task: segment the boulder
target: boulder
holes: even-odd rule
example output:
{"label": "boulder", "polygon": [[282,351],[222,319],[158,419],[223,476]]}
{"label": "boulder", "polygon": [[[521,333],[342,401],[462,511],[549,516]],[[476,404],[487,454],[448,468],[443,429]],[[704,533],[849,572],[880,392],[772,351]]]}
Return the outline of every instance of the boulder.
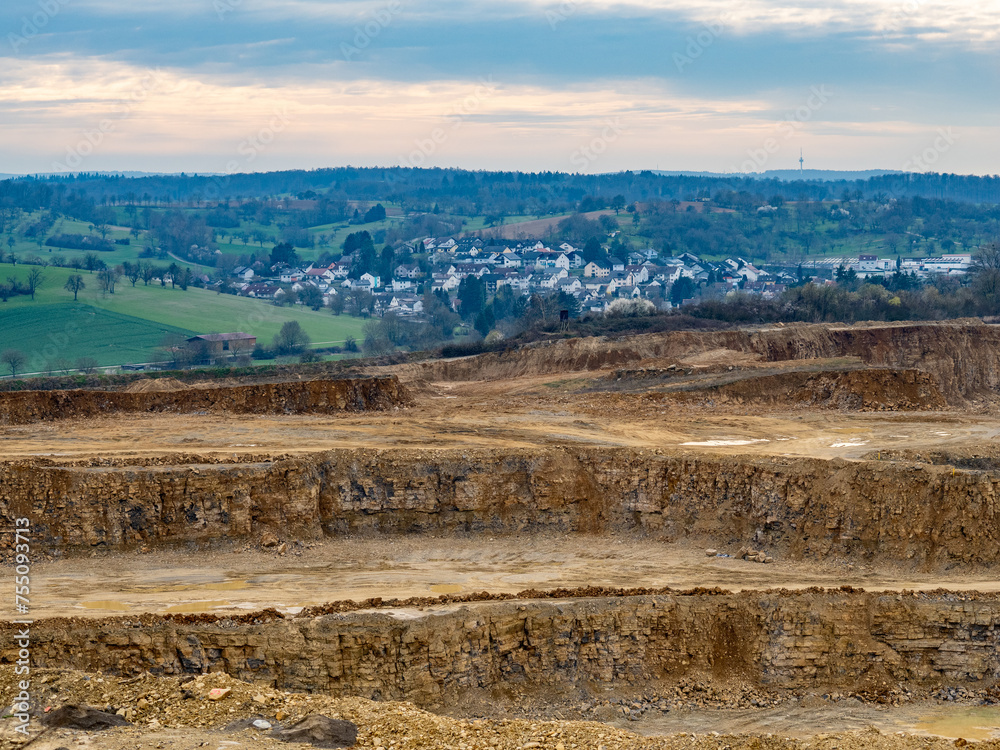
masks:
{"label": "boulder", "polygon": [[49,727],[93,731],[105,730],[113,727],[126,726],[131,724],[123,717],[83,705],[67,704],[46,714],[41,717],[42,724]]}
{"label": "boulder", "polygon": [[273,737],[286,742],[311,743],[314,747],[325,748],[340,748],[353,746],[357,739],[357,727],[353,722],[329,718],[325,716],[315,714],[306,717],[289,727],[275,730],[271,733]]}

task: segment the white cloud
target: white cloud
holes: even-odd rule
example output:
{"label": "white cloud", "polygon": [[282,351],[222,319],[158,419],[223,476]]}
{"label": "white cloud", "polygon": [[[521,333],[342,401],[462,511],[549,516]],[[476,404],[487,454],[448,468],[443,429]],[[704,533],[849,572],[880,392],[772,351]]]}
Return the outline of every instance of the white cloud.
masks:
{"label": "white cloud", "polygon": [[[721,19],[737,33],[757,33],[778,30],[800,34],[827,34],[848,31],[902,36],[919,29],[935,30],[950,39],[983,41],[995,39],[1000,31],[1000,0],[981,0],[971,3],[965,0],[627,0],[614,5],[623,13],[679,13],[697,22],[714,23]],[[603,0],[568,0],[564,3],[538,0],[534,3],[540,8],[580,10],[586,12],[607,12],[612,9]]]}
{"label": "white cloud", "polygon": [[[790,132],[781,126],[789,96],[787,91],[759,98],[721,98],[680,96],[659,80],[621,80],[558,88],[479,81],[444,80],[415,83],[334,80],[327,68],[312,71],[310,77],[235,86],[224,80],[172,70],[150,71],[107,61],[58,57],[32,61],[0,59],[0,111],[5,112],[0,156],[9,171],[49,171],[105,121],[113,125],[80,168],[218,172],[343,165],[394,165],[419,161],[421,166],[576,171],[574,156],[587,147],[599,153],[585,168],[595,172],[651,168],[727,170],[738,167],[771,136],[782,135],[765,168],[793,167],[800,147],[806,147],[812,166],[832,168],[898,168],[935,139],[935,126],[905,121],[896,111],[874,112],[849,97],[834,98]],[[999,158],[995,127],[957,128],[956,143],[936,166],[947,171],[980,172]],[[610,122],[615,122],[615,137],[607,137]],[[266,140],[251,150],[246,144]],[[809,91],[797,94],[804,103]]]}

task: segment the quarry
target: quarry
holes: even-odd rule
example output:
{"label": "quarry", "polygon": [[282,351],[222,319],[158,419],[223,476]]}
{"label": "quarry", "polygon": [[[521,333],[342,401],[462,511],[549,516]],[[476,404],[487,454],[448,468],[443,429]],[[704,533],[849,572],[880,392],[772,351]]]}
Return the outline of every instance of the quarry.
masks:
{"label": "quarry", "polygon": [[[919,748],[1000,743],[1000,327],[972,319],[933,323],[775,326],[548,340],[474,356],[361,365],[348,372],[264,382],[188,383],[143,377],[117,390],[0,391],[0,511],[5,569],[14,577],[16,519],[32,523],[31,672],[35,720],[64,704],[94,705],[130,722],[96,734],[45,729],[31,747],[278,747],[286,744],[240,721],[257,718],[279,726],[316,713],[357,723],[357,747],[550,748]],[[18,614],[8,607],[0,624],[0,700],[9,706],[18,695]],[[19,748],[25,741],[5,718],[0,742]]]}

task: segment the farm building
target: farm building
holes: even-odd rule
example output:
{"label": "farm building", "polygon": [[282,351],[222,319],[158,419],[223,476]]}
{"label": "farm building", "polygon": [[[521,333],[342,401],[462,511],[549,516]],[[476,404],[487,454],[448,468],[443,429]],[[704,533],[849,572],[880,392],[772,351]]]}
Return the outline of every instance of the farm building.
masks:
{"label": "farm building", "polygon": [[187,339],[188,349],[197,349],[203,358],[214,362],[232,356],[249,355],[253,350],[256,344],[256,336],[240,332],[232,333],[218,333],[198,335]]}

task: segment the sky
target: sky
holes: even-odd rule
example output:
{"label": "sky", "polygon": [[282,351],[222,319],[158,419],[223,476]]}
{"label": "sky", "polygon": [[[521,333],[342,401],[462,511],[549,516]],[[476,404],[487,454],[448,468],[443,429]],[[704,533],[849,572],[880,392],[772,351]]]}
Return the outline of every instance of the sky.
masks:
{"label": "sky", "polygon": [[340,166],[425,166],[595,173],[646,169],[745,172],[797,168],[801,153],[809,169],[882,169],[983,174],[1000,173],[1000,0],[624,0],[620,2],[508,0],[169,0],[4,0],[0,20],[0,174],[114,170],[229,173]]}

